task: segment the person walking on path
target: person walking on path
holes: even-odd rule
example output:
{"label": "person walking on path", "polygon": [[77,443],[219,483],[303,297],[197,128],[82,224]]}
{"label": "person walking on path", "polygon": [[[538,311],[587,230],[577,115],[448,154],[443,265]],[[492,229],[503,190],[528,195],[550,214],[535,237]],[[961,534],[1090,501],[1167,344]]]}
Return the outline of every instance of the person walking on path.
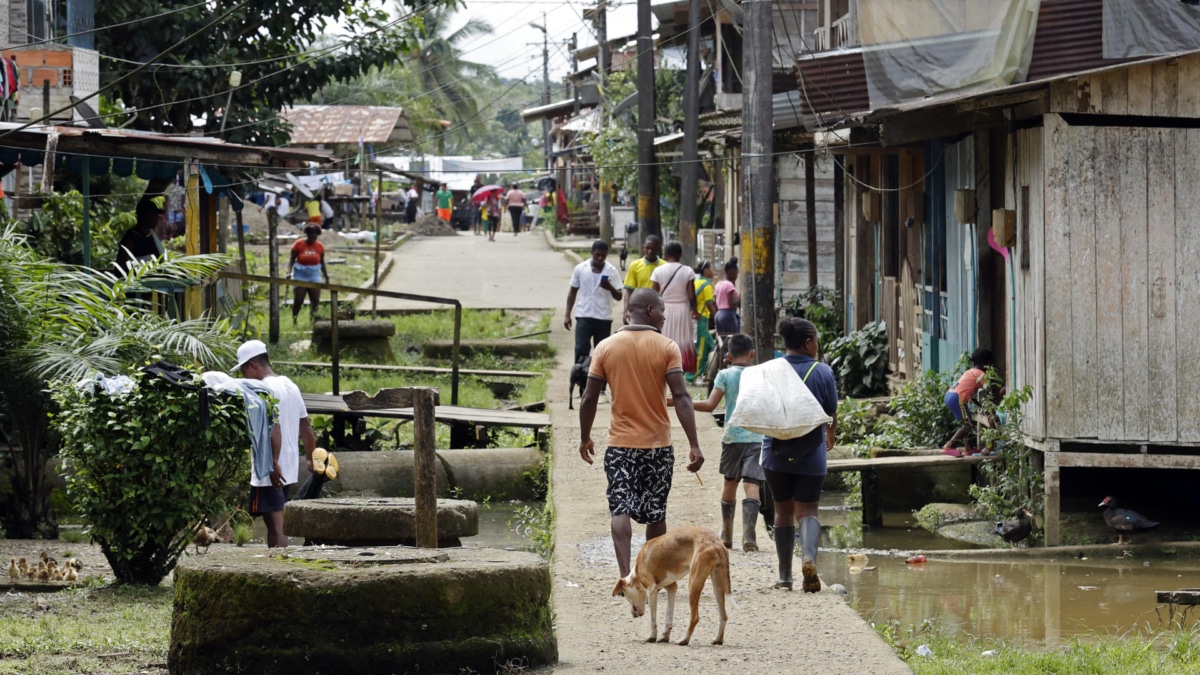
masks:
{"label": "person walking on path", "polygon": [[501,221],[500,212],[500,201],[498,196],[494,193],[487,195],[481,210],[481,217],[484,231],[487,236],[489,241],[495,241],[495,235]]}
{"label": "person walking on path", "polygon": [[513,185],[505,196],[505,200],[512,222],[513,232],[515,237],[520,232],[522,225],[522,219],[526,201],[524,192],[516,185]]}
{"label": "person walking on path", "polygon": [[[321,228],[320,223],[310,222],[304,228],[305,238],[297,240],[291,248],[287,276],[295,281],[302,281],[320,283],[323,277],[325,284],[330,283],[324,256],[324,248],[319,239]],[[309,299],[311,316],[315,321],[320,301],[320,289],[296,287],[292,310],[294,324],[298,317],[307,295]]]}
{"label": "person walking on path", "polygon": [[572,275],[568,294],[564,326],[568,331],[572,329],[572,315],[575,319],[575,338],[574,363],[579,363],[603,340],[611,335],[613,301],[622,297],[614,282],[618,277],[618,271],[606,261],[610,245],[602,240],[596,240],[591,247],[591,258],[576,266]]}
{"label": "person walking on path", "polygon": [[624,282],[624,299],[623,324],[630,324],[630,308],[631,296],[634,291],[641,288],[648,289],[652,288],[651,275],[656,268],[666,263],[660,256],[661,246],[661,239],[655,235],[645,237],[642,248],[643,257],[631,262],[627,270]]}
{"label": "person walking on path", "polygon": [[737,290],[736,285],[739,272],[737,258],[732,258],[724,265],[725,278],[716,284],[714,291],[714,299],[717,310],[714,322],[718,335],[722,337],[740,332],[740,322],[737,311],[740,307],[740,296]]}
{"label": "person walking on path", "polygon": [[665,322],[662,330],[664,335],[675,341],[680,350],[684,373],[694,373],[696,368],[696,350],[693,329],[693,320],[698,318],[696,295],[694,291],[695,276],[693,270],[680,262],[682,255],[682,244],[678,241],[671,241],[665,248],[664,256],[667,262],[654,270],[651,276],[652,289],[660,294],[665,305]]}
{"label": "person walking on path", "polygon": [[278,401],[278,419],[271,431],[271,443],[273,459],[272,470],[268,476],[252,475],[249,513],[252,517],[262,515],[267,528],[267,542],[269,547],[287,547],[287,538],[283,531],[283,510],[291,489],[298,481],[299,445],[303,441],[308,469],[312,472],[312,454],[316,446],[316,440],[300,390],[289,378],[275,374],[271,368],[266,345],[258,340],[250,340],[240,346],[237,354],[238,362],[233,371],[240,370],[244,378],[263,381]]}
{"label": "person walking on path", "polygon": [[595,451],[591,435],[601,389],[606,384],[611,387],[612,404],[608,443],[603,462],[608,483],[607,496],[611,518],[610,529],[621,578],[629,575],[632,529],[631,520],[645,525],[646,541],[667,533],[666,506],[673,476],[674,457],[664,389],[669,388],[677,415],[690,445],[688,471],[697,473],[705,460],[699,445],[692,402],[684,378],[678,348],[674,342],[658,333],[664,321],[664,305],[657,293],[647,288],[633,292],[629,305],[631,322],[596,347],[579,413],[581,440],[579,450],[582,461],[593,464]]}
{"label": "person walking on path", "polygon": [[763,440],[760,459],[767,483],[775,501],[774,535],[779,565],[779,580],[775,588],[792,590],[792,570],[797,522],[799,527],[802,556],[803,591],[817,593],[821,587],[816,568],[820,527],[817,515],[820,497],[827,468],[826,460],[827,450],[833,447],[836,435],[838,399],[836,381],[831,367],[816,360],[819,353],[818,333],[814,324],[802,318],[792,317],[780,321],[777,327],[787,351],[784,357],[802,379],[832,421],[799,438],[784,440],[767,437]]}
{"label": "person walking on path", "polygon": [[[765,478],[760,459],[763,437],[759,434],[726,423],[722,437],[722,449],[719,467],[724,480],[721,502],[722,523],[720,536],[726,548],[731,548],[738,482],[742,483],[745,496],[743,502],[743,550],[747,552],[758,551],[756,528],[761,505],[760,488]],[[731,361],[730,367],[720,371],[714,381],[714,387],[707,400],[694,402],[694,410],[712,413],[721,402],[725,400],[725,420],[732,419],[736,406],[741,374],[745,367],[754,365],[755,350],[751,337],[739,333],[730,337],[727,343]]]}
{"label": "person walking on path", "polygon": [[710,326],[716,311],[714,299],[714,287],[712,281],[714,275],[712,262],[708,261],[701,261],[695,266],[696,278],[693,285],[696,299],[696,309],[699,315],[696,327],[696,342],[695,346],[697,363],[695,371],[687,374],[686,378],[689,383],[705,384],[702,376],[708,359],[715,346],[715,342],[710,331]]}
{"label": "person walking on path", "polygon": [[418,205],[420,199],[420,195],[416,189],[416,185],[410,185],[405,193],[406,202],[405,207],[405,212],[404,216],[406,225],[415,223],[417,215]]}
{"label": "person walking on path", "polygon": [[[486,235],[486,229],[487,225],[485,221],[484,211],[486,207],[482,205],[476,205],[472,204],[472,224],[473,234],[477,236],[481,233],[481,228]],[[473,184],[468,195],[473,196],[484,185],[481,174],[476,174]]]}
{"label": "person walking on path", "polygon": [[453,195],[445,183],[439,185],[439,189],[435,194],[437,215],[442,220],[446,222],[450,222],[452,215],[452,209]]}

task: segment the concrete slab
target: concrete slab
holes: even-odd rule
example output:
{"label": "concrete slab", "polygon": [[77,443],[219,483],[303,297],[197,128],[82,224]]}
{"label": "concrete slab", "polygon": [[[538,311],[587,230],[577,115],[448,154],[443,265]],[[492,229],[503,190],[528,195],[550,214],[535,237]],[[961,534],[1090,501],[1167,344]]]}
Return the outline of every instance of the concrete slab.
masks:
{"label": "concrete slab", "polygon": [[[457,299],[467,308],[488,309],[538,309],[564,306],[570,277],[573,267],[561,253],[549,249],[541,231],[514,236],[510,233],[497,234],[495,241],[468,233],[442,237],[415,237],[392,255],[396,263],[380,284],[381,290],[415,293]],[[396,299],[378,298],[378,309],[383,312],[437,309],[445,306]],[[359,309],[370,309],[370,298],[365,298]]]}

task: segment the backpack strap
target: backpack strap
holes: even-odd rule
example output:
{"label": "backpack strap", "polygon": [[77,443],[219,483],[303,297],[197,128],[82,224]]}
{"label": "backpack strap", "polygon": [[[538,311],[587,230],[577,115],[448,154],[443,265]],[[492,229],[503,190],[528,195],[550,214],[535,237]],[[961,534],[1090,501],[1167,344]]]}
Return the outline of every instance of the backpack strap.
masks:
{"label": "backpack strap", "polygon": [[802,380],[806,383],[809,376],[815,369],[818,364],[818,362],[814,360],[814,362],[803,377]]}

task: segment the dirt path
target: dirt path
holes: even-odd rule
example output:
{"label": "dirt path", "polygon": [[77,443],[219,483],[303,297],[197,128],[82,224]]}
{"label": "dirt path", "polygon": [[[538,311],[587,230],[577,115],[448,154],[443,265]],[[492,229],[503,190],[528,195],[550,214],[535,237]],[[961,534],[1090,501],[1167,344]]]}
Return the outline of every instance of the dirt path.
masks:
{"label": "dirt path", "polygon": [[[610,596],[618,574],[611,546],[605,491],[606,481],[600,461],[590,467],[578,457],[578,410],[568,410],[566,396],[573,345],[571,334],[562,329],[562,309],[556,311],[551,342],[558,351],[559,365],[551,375],[547,395],[554,428],[553,501],[557,519],[553,576],[560,663],[552,672],[685,673],[692,675],[735,672],[853,674],[912,673],[909,669],[840,596],[828,591],[812,594],[771,590],[776,577],[773,544],[759,529],[761,552],[749,554],[740,551],[740,525],[731,558],[733,592],[737,606],[731,609],[723,647],[709,644],[716,633],[716,606],[707,587],[703,596],[700,621],[691,647],[643,643],[649,632],[649,618],[631,619],[626,600]],[[721,431],[708,414],[697,414],[706,462],[701,472],[703,487],[686,470],[686,437],[676,423],[674,435],[677,463],[668,509],[668,526],[694,525],[719,529],[720,477],[717,471]],[[689,613],[684,589],[680,588],[676,610],[674,639],[684,635]],[[603,449],[610,407],[601,402],[592,440]],[[820,565],[846,564],[829,553],[819,560]],[[636,527],[633,555],[636,559],[641,527]],[[665,613],[665,599],[660,605],[660,614]]]}

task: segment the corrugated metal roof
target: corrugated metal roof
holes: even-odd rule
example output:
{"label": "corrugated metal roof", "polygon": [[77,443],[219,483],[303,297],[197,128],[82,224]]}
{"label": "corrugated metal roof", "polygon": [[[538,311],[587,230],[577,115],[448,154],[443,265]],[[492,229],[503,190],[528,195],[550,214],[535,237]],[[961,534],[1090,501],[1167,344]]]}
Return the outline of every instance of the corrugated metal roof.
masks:
{"label": "corrugated metal roof", "polygon": [[803,111],[804,115],[815,115],[841,117],[846,113],[862,111],[870,108],[869,95],[866,82],[865,67],[861,52],[854,50],[825,54],[817,54],[815,58],[803,59],[798,62],[800,73],[797,84],[802,93]]}
{"label": "corrugated metal roof", "polygon": [[57,152],[65,154],[75,154],[176,161],[192,159],[218,165],[255,166],[280,166],[287,162],[328,162],[334,158],[330,152],[319,150],[252,146],[229,143],[212,137],[192,136],[176,136],[157,133],[118,129],[96,129],[68,126],[27,125],[20,123],[0,122],[0,147],[44,150],[48,135],[58,133]]}
{"label": "corrugated metal roof", "polygon": [[400,107],[369,106],[297,105],[282,111],[281,116],[293,126],[290,145],[334,145],[366,143],[408,143],[414,140],[408,121]]}
{"label": "corrugated metal roof", "polygon": [[[1103,59],[1103,0],[1041,0],[1028,81],[1034,81],[1124,62]],[[803,111],[806,116],[817,116],[823,124],[835,123],[851,114],[871,110],[863,59],[860,49],[816,53],[810,58],[799,59],[800,76],[797,84],[806,95]]]}
{"label": "corrugated metal roof", "polygon": [[1123,62],[1122,60],[1103,60],[1103,0],[1042,0],[1039,12],[1037,31],[1035,36],[1032,59],[1027,81],[1041,80],[1065,73],[1081,71]]}

